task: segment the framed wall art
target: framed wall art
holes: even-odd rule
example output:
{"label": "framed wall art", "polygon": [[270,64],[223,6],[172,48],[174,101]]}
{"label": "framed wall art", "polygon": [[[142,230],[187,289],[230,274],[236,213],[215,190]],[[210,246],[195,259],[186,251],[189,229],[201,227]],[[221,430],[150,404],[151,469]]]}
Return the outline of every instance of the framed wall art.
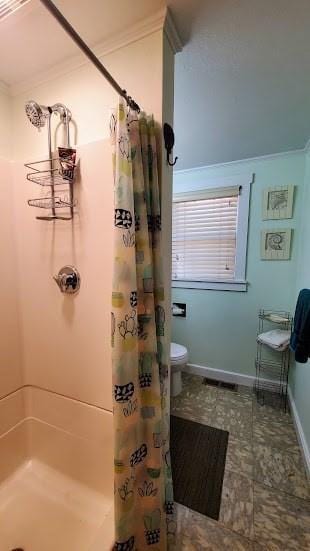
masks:
{"label": "framed wall art", "polygon": [[288,185],[284,186],[279,186],[268,188],[263,191],[263,220],[268,220],[287,219],[292,218],[293,214],[294,185]]}
{"label": "framed wall art", "polygon": [[261,233],[261,260],[290,260],[291,249],[292,229],[271,229],[269,230],[263,230]]}

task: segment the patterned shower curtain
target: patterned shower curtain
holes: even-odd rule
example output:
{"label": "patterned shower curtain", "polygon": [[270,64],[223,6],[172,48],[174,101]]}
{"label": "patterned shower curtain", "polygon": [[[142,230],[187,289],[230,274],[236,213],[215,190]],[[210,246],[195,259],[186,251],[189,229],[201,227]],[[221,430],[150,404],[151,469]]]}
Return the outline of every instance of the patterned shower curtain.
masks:
{"label": "patterned shower curtain", "polygon": [[168,378],[169,353],[165,327],[164,292],[161,260],[161,221],[159,187],[159,163],[153,118],[128,112],[124,100],[120,99],[116,114],[112,116],[111,125],[115,187],[114,257],[114,272],[112,306],[112,344],[115,442],[115,527],[116,541],[114,549],[120,551],[142,550],[163,551],[173,546],[175,527],[173,516],[173,495],[169,447],[170,400]]}

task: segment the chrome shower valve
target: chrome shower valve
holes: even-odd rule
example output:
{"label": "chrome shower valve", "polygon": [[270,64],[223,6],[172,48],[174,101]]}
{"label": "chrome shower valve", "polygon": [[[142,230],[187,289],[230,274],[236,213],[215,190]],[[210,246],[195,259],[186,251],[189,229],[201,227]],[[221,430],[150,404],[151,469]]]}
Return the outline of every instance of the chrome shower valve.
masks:
{"label": "chrome shower valve", "polygon": [[81,279],[78,270],[74,266],[68,265],[60,269],[57,275],[53,276],[53,277],[57,284],[61,292],[65,294],[74,294],[78,292],[80,288],[80,283]]}

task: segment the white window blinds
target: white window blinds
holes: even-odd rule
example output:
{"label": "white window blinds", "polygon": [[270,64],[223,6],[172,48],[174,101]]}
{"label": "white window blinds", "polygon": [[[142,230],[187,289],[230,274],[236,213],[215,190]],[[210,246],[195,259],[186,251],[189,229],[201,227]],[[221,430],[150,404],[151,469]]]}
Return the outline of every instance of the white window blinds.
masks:
{"label": "white window blinds", "polygon": [[214,190],[199,192],[192,194],[180,194],[174,197],[172,227],[172,279],[182,281],[209,281],[234,280],[235,276],[236,256],[236,243],[239,191],[239,187],[235,186],[228,188],[221,188]]}

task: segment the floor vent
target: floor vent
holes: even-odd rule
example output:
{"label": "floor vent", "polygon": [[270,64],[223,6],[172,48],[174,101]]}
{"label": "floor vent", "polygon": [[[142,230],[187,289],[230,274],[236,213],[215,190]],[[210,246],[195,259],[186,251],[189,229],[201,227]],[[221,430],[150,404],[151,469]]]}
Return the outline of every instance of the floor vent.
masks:
{"label": "floor vent", "polygon": [[237,392],[237,384],[214,380],[215,379],[204,378],[202,382],[202,384],[206,385],[215,386],[219,388],[222,388],[233,391]]}

